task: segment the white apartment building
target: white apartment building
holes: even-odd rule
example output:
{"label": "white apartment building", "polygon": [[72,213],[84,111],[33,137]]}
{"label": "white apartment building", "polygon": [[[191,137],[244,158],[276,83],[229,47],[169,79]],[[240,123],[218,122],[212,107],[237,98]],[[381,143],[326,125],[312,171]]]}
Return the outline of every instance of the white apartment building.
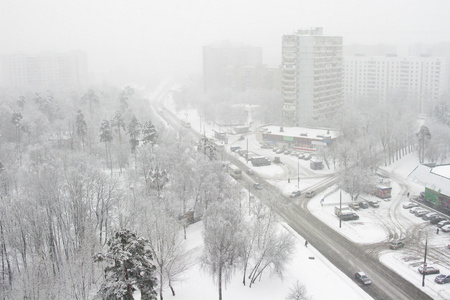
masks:
{"label": "white apartment building", "polygon": [[30,55],[26,54],[16,54],[2,55],[0,61],[0,87],[5,88],[12,88],[32,91],[35,92],[58,88],[65,89],[79,89],[87,87],[88,83],[88,76],[87,57],[85,53],[77,51],[66,53],[46,53]]}
{"label": "white apartment building", "polygon": [[426,102],[436,103],[443,92],[445,80],[444,75],[445,64],[441,58],[426,56],[400,57],[395,55],[379,56],[365,56],[360,54],[353,56],[344,56],[344,98],[346,102],[355,103],[359,101],[374,101],[385,102],[396,97],[406,97],[409,102],[414,105],[418,113],[424,113]]}
{"label": "white apartment building", "polygon": [[303,126],[311,124],[315,121],[327,118],[333,115],[343,105],[343,37],[323,35],[323,28],[315,28],[306,30],[300,30],[293,34],[282,36],[282,74],[283,126]]}

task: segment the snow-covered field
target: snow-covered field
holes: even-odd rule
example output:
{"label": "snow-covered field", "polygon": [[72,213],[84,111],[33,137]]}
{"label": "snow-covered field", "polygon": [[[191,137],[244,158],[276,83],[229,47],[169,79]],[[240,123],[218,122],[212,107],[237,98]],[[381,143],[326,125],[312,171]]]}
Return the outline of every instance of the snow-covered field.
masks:
{"label": "snow-covered field", "polygon": [[[337,269],[315,249],[311,245],[304,247],[304,239],[284,224],[280,224],[296,238],[297,246],[294,258],[287,268],[284,278],[272,277],[267,273],[251,288],[242,284],[242,272],[238,271],[223,292],[224,299],[284,299],[288,294],[290,289],[297,280],[306,287],[307,293],[313,299],[372,299],[357,283],[350,279]],[[339,204],[341,194],[333,187],[314,197],[308,204],[308,209],[317,217],[344,236],[357,243],[364,244],[379,243],[388,240],[389,234],[383,221],[389,221],[386,217],[392,204],[397,201],[404,202],[408,200],[406,194],[407,190],[413,195],[423,191],[423,187],[405,180],[418,164],[416,154],[409,154],[399,161],[383,168],[401,182],[392,181],[392,201],[380,201],[380,208],[361,209],[357,212],[360,217],[359,221],[343,222],[340,229],[339,222],[333,212],[334,206]],[[279,165],[272,165],[267,167],[255,168],[256,174],[279,188],[282,194],[287,195],[296,189],[305,190],[312,189],[329,171],[323,170],[315,172],[315,176],[308,176],[311,172],[307,167],[307,162],[301,162],[303,166],[297,171],[301,173],[300,185],[297,186],[297,176],[288,175],[290,181],[286,180],[286,169]],[[185,275],[185,280],[175,287],[177,294],[184,299],[213,299],[218,297],[217,287],[210,276],[202,270],[197,260]],[[392,251],[387,248],[380,256],[380,261],[400,274],[415,285],[421,286],[422,277],[417,271],[417,267],[420,263],[421,257],[412,258],[402,250]],[[434,282],[434,276],[430,275],[426,277],[426,286],[421,288],[434,299],[450,299],[450,285],[439,285]],[[202,248],[202,239],[201,235],[202,223],[200,222],[188,227],[188,237],[193,260],[201,254]],[[187,117],[193,128],[202,128],[212,136],[213,129],[217,129],[201,123],[195,111],[179,112],[180,119]],[[429,235],[429,245],[447,245],[450,239],[448,234],[444,233],[438,235]],[[413,225],[425,222],[405,210],[400,213]],[[350,197],[342,192],[342,203],[350,202]],[[439,265],[442,274],[450,273],[449,269]],[[401,229],[397,232],[391,227],[399,238],[403,238]],[[237,143],[237,137],[232,137],[228,143]],[[431,224],[426,230],[431,232],[435,230]],[[258,151],[266,151],[269,157],[271,150],[264,149]],[[256,144],[254,139],[249,148]],[[251,136],[247,136],[248,140],[252,141]],[[324,197],[323,205],[320,203]]]}

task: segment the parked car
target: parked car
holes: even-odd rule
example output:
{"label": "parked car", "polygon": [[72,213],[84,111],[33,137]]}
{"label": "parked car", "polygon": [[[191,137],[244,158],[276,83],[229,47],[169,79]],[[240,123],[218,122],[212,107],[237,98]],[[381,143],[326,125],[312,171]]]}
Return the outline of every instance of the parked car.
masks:
{"label": "parked car", "polygon": [[441,229],[443,232],[450,232],[450,224],[449,224],[442,226]]}
{"label": "parked car", "polygon": [[443,274],[436,276],[435,281],[436,283],[441,284],[450,283],[450,275],[446,275]]}
{"label": "parked car", "polygon": [[247,170],[247,174],[252,175],[256,174],[254,172],[254,170],[250,169],[249,169]]}
{"label": "parked car", "polygon": [[356,202],[350,202],[348,206],[354,210],[359,210],[360,207],[358,203]]}
{"label": "parked car", "polygon": [[279,150],[278,148],[273,148],[272,151],[275,152]]}
{"label": "parked car", "polygon": [[284,150],[282,149],[278,149],[274,152],[277,154],[280,154],[284,152]]}
{"label": "parked car", "polygon": [[299,153],[296,151],[292,151],[290,154],[291,156],[295,156],[298,157]]}
{"label": "parked car", "polygon": [[421,209],[423,210],[418,210],[414,213],[416,217],[422,217],[428,213],[430,212],[427,210]]}
{"label": "parked car", "polygon": [[449,225],[450,223],[450,221],[448,220],[444,220],[440,221],[437,225],[437,227],[441,228],[446,225]]}
{"label": "parked car", "polygon": [[435,216],[430,219],[430,224],[437,224],[442,221],[447,219],[443,218],[445,217],[437,216]]}
{"label": "parked car", "polygon": [[262,187],[260,183],[254,183],[253,186],[255,189],[262,190]]}
{"label": "parked car", "polygon": [[298,155],[298,159],[303,159],[305,154],[301,153]]}
{"label": "parked car", "polygon": [[292,152],[289,150],[288,150],[284,151],[285,156],[286,155],[288,155]]}
{"label": "parked car", "polygon": [[368,203],[371,207],[378,208],[379,206],[379,202],[376,200],[369,200]]}
{"label": "parked car", "polygon": [[312,156],[311,154],[305,154],[303,158],[305,160],[310,160]]}
{"label": "parked car", "polygon": [[440,270],[438,268],[431,265],[427,265],[425,269],[424,265],[421,265],[418,269],[419,273],[427,275],[434,274],[439,274],[440,272]]}
{"label": "parked car", "polygon": [[418,207],[418,204],[413,202],[406,202],[403,204],[403,208],[405,209],[409,209],[414,207]]}
{"label": "parked car", "polygon": [[434,216],[439,216],[438,214],[434,212],[429,212],[431,213],[428,213],[422,216],[422,219],[425,220],[429,220]]}
{"label": "parked car", "polygon": [[292,198],[293,198],[297,197],[301,195],[301,191],[299,190],[295,190],[297,191],[293,191],[290,196]]}
{"label": "parked car", "polygon": [[306,198],[311,198],[315,196],[316,194],[316,192],[314,191],[310,191],[305,194]]}
{"label": "parked car", "polygon": [[369,207],[368,203],[363,201],[358,203],[361,208],[366,209]]}
{"label": "parked car", "polygon": [[390,244],[390,249],[396,250],[404,247],[406,245],[401,241],[392,241]]}
{"label": "parked car", "polygon": [[355,213],[350,211],[348,212],[341,212],[341,214],[339,216],[340,219],[344,221],[351,220],[358,220],[359,218],[359,216]]}
{"label": "parked car", "polygon": [[408,211],[413,214],[418,210],[423,209],[421,207],[417,206],[412,208]]}
{"label": "parked car", "polygon": [[359,281],[365,285],[371,284],[371,280],[365,273],[361,272],[357,272],[356,274],[355,272],[355,277],[357,281]]}

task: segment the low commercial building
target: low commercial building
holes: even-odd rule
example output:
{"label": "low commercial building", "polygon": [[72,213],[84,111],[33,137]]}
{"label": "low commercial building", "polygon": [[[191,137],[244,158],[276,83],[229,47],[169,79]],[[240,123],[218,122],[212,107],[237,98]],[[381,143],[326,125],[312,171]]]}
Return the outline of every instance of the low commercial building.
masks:
{"label": "low commercial building", "polygon": [[428,165],[420,165],[414,169],[408,177],[412,181],[425,187],[424,193],[425,201],[430,203],[435,208],[446,213],[450,213],[450,163],[445,165],[432,166]]}
{"label": "low commercial building", "polygon": [[293,127],[267,126],[262,126],[256,133],[256,137],[260,143],[273,147],[281,148],[314,153],[321,147],[329,146],[339,135],[336,130],[319,128]]}

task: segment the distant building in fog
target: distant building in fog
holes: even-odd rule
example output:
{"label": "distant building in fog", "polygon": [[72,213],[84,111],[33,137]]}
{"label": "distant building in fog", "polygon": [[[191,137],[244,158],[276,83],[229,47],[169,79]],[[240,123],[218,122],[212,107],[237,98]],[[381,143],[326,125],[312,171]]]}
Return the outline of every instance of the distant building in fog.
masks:
{"label": "distant building in fog", "polygon": [[241,68],[256,68],[262,66],[262,47],[244,46],[240,46],[234,45],[228,42],[221,43],[203,47],[203,70],[204,90],[209,91],[218,88],[230,88],[232,84],[236,79],[232,76]]}
{"label": "distant building in fog", "polygon": [[28,54],[16,54],[2,55],[0,61],[0,87],[5,88],[13,88],[22,89],[35,92],[51,89],[81,89],[87,87],[88,83],[88,76],[87,57],[85,53],[77,51],[66,53],[44,53],[32,55]]}
{"label": "distant building in fog", "polygon": [[396,97],[404,97],[414,105],[418,113],[424,113],[425,105],[428,102],[433,103],[437,101],[443,92],[445,79],[444,72],[445,65],[442,58],[425,56],[400,57],[394,54],[383,56],[365,56],[361,54],[360,55],[348,56],[344,56],[344,95],[345,101],[353,102],[364,101],[374,101],[385,102]]}
{"label": "distant building in fog", "polygon": [[343,68],[342,64],[343,50],[343,37],[323,35],[323,28],[315,28],[307,30],[300,30],[293,34],[282,36],[282,75],[283,125],[292,126],[307,125],[315,121],[327,118],[333,115],[343,104]]}

